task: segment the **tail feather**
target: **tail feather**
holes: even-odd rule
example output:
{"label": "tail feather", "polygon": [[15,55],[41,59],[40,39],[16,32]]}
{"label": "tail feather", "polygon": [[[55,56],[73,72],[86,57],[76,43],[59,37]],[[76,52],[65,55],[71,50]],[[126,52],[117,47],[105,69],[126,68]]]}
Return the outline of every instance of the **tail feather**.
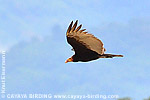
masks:
{"label": "tail feather", "polygon": [[119,57],[123,57],[123,55],[119,55],[109,54],[104,54],[99,56],[101,57],[99,58],[108,58]]}

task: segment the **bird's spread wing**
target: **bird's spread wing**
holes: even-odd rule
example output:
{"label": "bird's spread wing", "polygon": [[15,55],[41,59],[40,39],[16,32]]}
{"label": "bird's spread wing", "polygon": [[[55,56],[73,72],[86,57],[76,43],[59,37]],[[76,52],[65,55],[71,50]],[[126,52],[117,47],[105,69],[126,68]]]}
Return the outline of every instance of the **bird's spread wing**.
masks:
{"label": "bird's spread wing", "polygon": [[103,54],[104,54],[105,49],[103,48],[103,44],[101,40],[98,39],[91,34],[87,34],[89,33],[85,32],[84,33],[85,29],[80,30],[82,26],[83,25],[81,25],[77,27],[77,22],[78,22],[77,20],[73,26],[72,28],[73,21],[72,21],[68,28],[67,32],[66,34],[68,43],[72,46],[76,53],[77,52],[81,52],[79,53],[84,52],[88,50],[91,50],[96,52],[97,53],[102,55]]}

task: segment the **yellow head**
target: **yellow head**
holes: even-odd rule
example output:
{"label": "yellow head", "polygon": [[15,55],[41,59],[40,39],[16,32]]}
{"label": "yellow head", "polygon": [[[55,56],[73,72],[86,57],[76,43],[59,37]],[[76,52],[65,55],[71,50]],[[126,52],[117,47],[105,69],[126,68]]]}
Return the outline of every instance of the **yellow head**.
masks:
{"label": "yellow head", "polygon": [[73,62],[73,58],[71,57],[72,58],[68,58],[65,62],[65,63],[72,62]]}

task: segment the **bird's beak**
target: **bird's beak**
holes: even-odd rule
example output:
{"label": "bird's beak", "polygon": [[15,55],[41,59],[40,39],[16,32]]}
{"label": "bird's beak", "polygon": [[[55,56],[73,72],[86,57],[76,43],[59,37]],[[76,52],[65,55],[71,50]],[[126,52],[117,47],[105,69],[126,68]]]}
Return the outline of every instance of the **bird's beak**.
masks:
{"label": "bird's beak", "polygon": [[66,63],[68,63],[67,59],[65,62]]}
{"label": "bird's beak", "polygon": [[66,60],[65,63],[72,62],[73,60],[74,59],[70,58]]}

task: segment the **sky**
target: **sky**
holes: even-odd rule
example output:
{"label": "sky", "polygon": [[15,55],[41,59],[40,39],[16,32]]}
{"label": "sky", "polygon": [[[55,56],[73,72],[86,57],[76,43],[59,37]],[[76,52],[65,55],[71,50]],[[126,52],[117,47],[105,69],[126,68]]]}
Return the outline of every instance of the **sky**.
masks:
{"label": "sky", "polygon": [[[150,52],[149,54],[150,48],[149,44],[150,42],[150,1],[148,0],[112,0],[88,0],[70,0],[72,1],[64,0],[0,0],[0,51],[5,50],[6,52],[6,93],[40,93],[63,94],[117,94],[121,98],[126,97],[130,97],[134,100],[141,100],[150,96],[150,85],[149,87],[150,79]],[[71,49],[72,47],[66,42],[66,31],[68,26],[72,20],[74,21],[79,20],[79,24],[82,24],[87,31],[103,41],[106,53],[123,54],[123,58],[104,59],[83,63],[84,62],[72,63],[64,63],[67,58],[71,57],[74,53]]]}

